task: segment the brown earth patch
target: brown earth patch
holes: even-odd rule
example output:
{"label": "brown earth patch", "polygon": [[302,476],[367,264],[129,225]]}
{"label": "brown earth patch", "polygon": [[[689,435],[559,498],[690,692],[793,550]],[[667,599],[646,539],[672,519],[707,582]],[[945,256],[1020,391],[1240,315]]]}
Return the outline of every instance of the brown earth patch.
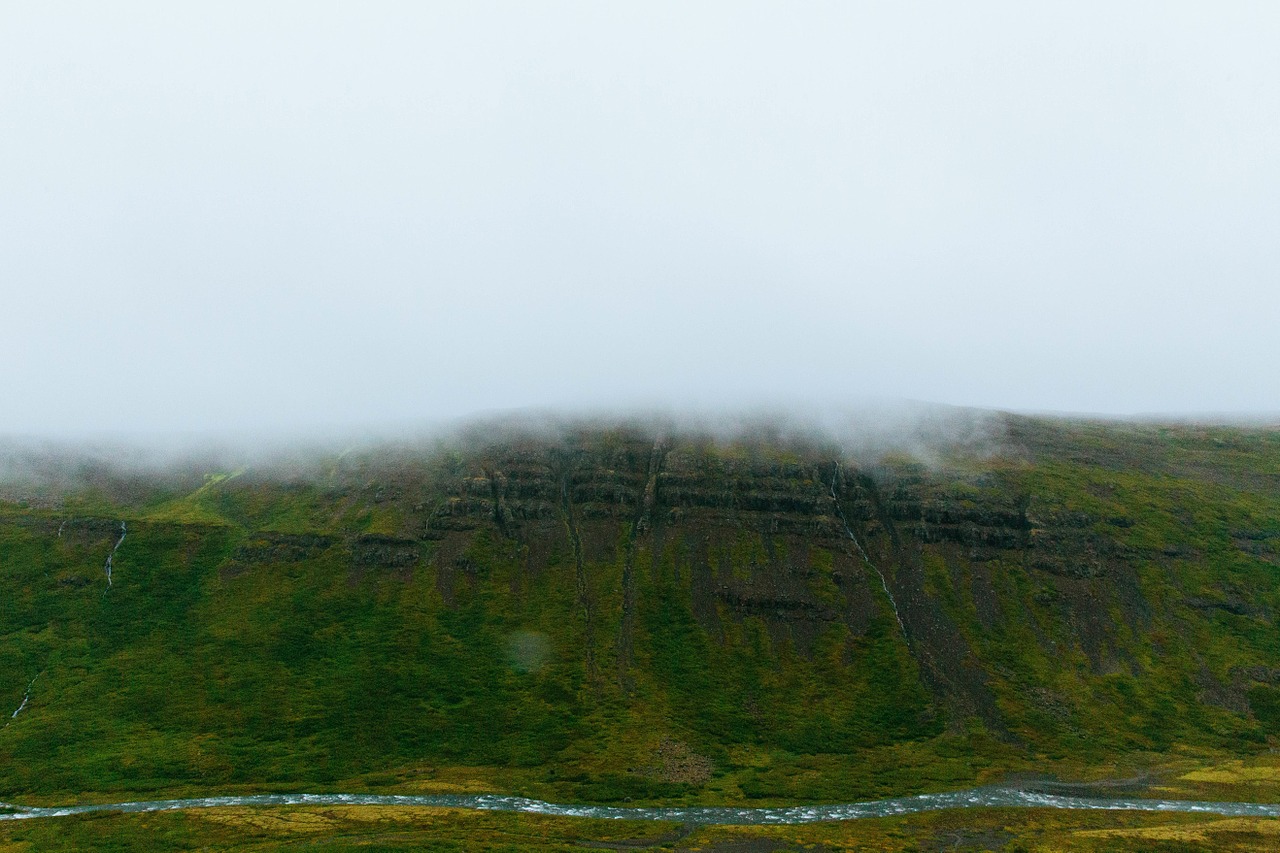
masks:
{"label": "brown earth patch", "polygon": [[679,783],[700,786],[709,781],[714,771],[714,763],[709,759],[695,752],[686,743],[668,738],[664,738],[653,753],[654,765],[642,771],[645,775],[670,783]]}

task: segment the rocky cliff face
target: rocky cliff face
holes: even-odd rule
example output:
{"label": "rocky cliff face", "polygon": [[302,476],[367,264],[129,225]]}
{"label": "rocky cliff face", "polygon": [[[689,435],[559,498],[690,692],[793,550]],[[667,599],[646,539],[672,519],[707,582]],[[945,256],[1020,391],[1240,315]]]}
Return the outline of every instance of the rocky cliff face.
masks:
{"label": "rocky cliff face", "polygon": [[[1032,640],[1045,663],[1077,654],[1096,677],[1119,672],[1142,678],[1156,614],[1178,623],[1180,606],[1259,617],[1256,593],[1246,597],[1211,582],[1217,593],[1183,598],[1173,612],[1151,596],[1150,573],[1178,576],[1176,561],[1192,553],[1185,541],[1135,544],[1130,514],[1103,515],[1079,508],[1072,495],[1043,489],[1036,463],[1060,464],[1064,449],[1033,420],[1008,419],[999,453],[931,467],[904,457],[863,462],[815,445],[718,444],[709,440],[621,431],[511,440],[472,449],[457,475],[438,484],[445,493],[411,530],[414,537],[436,544],[426,562],[437,573],[446,600],[459,579],[473,576],[468,544],[479,532],[511,543],[528,578],[571,556],[587,665],[596,670],[598,657],[616,655],[623,684],[633,655],[638,576],[667,574],[681,585],[700,630],[715,643],[727,643],[726,624],[759,623],[773,643],[811,657],[818,638],[838,627],[849,667],[857,667],[855,645],[875,626],[888,627],[913,660],[939,714],[956,728],[975,718],[999,738],[1018,739],[1008,705],[1040,703],[1050,716],[1070,716],[1049,685],[1019,685],[992,652],[991,637],[1019,633]],[[1114,492],[1107,469],[1129,478],[1153,460],[1099,452],[1090,492]],[[1237,552],[1266,559],[1273,531],[1235,530]],[[600,622],[616,623],[617,634],[600,635]],[[1223,691],[1215,688],[1200,693],[1205,702]]]}

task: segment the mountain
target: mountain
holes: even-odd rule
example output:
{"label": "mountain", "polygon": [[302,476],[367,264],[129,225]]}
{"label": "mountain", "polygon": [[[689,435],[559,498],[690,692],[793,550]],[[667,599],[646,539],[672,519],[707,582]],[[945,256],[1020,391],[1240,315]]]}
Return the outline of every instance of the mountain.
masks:
{"label": "mountain", "polygon": [[17,712],[0,732],[0,798],[57,801],[88,794],[262,790],[509,791],[564,801],[834,801],[953,788],[1032,770],[1076,777],[1183,756],[1246,756],[1264,751],[1280,731],[1280,428],[969,414],[961,432],[939,426],[878,443],[766,427],[726,432],[645,422],[585,422],[546,429],[494,423],[442,441],[380,445],[244,466],[206,460],[159,468],[69,452],[10,447],[0,505],[0,707]]}

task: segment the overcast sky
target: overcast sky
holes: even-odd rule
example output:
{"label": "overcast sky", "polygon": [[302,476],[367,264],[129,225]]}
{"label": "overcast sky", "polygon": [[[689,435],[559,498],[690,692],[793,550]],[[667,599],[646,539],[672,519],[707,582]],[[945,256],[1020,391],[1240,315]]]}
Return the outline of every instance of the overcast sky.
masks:
{"label": "overcast sky", "polygon": [[0,3],[0,424],[0,431],[273,429],[432,420],[494,409],[662,403],[710,405],[896,397],[997,408],[1125,413],[1280,410],[1280,3],[852,3],[219,3]]}

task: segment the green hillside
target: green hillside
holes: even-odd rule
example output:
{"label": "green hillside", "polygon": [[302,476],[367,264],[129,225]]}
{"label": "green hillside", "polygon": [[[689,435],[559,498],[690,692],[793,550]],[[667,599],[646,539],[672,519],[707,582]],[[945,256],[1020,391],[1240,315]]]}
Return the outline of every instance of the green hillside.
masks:
{"label": "green hillside", "polygon": [[561,801],[839,801],[964,786],[1021,771],[1092,777],[1175,761],[1215,761],[1265,752],[1280,730],[1280,430],[993,417],[991,441],[936,447],[928,454],[856,454],[817,439],[746,437],[730,440],[634,426],[523,433],[508,429],[421,449],[387,446],[320,458],[293,472],[278,465],[196,467],[146,475],[105,463],[36,459],[0,491],[0,708],[10,724],[0,730],[0,799],[37,803],[128,794],[266,790],[513,791]]}

